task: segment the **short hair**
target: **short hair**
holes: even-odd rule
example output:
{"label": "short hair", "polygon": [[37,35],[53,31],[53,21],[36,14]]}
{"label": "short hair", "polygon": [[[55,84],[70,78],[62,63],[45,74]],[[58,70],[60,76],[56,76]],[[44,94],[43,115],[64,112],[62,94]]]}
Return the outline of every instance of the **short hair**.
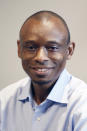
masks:
{"label": "short hair", "polygon": [[46,14],[50,15],[49,14],[52,16],[56,16],[55,17],[61,20],[64,25],[66,29],[68,34],[67,43],[67,44],[70,43],[70,32],[66,22],[60,15],[54,12],[50,11],[42,10],[43,11],[39,11],[33,14],[26,19],[23,24],[21,28],[22,28],[25,23],[30,19],[33,18],[40,19],[41,15],[46,13]]}

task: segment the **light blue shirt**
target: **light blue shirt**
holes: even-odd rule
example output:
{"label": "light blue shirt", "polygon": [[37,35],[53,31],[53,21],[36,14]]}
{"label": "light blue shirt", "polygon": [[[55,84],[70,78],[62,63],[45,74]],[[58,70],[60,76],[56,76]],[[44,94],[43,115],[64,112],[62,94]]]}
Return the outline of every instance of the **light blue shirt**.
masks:
{"label": "light blue shirt", "polygon": [[31,84],[31,80],[28,78],[26,78],[16,83],[9,86],[0,92],[0,105],[1,103],[0,112],[0,131],[87,131],[87,85],[82,81],[72,76],[65,70],[61,73],[61,74],[59,78],[48,96],[46,100],[39,105],[36,104],[32,97],[31,89],[30,88]]}

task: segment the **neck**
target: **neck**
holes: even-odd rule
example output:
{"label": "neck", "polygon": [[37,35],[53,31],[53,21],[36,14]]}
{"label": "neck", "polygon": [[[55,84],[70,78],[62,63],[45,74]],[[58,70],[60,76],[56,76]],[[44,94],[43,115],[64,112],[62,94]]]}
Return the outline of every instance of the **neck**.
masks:
{"label": "neck", "polygon": [[36,102],[38,105],[44,101],[47,97],[52,89],[55,83],[54,81],[54,83],[52,82],[51,82],[47,84],[40,84],[33,82],[32,83],[32,91],[33,97]]}

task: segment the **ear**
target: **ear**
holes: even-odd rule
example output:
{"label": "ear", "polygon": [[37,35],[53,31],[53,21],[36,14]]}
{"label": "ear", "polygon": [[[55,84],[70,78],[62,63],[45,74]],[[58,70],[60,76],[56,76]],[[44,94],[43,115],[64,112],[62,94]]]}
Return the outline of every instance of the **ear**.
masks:
{"label": "ear", "polygon": [[21,57],[21,45],[20,40],[17,40],[17,44],[18,50],[18,57],[22,58]]}
{"label": "ear", "polygon": [[70,42],[68,45],[67,52],[67,59],[69,60],[73,54],[75,47],[75,43],[74,42]]}

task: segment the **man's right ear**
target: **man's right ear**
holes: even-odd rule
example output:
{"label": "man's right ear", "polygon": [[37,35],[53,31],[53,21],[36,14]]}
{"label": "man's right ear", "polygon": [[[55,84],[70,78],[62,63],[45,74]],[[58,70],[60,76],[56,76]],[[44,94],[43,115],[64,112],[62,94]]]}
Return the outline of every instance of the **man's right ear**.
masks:
{"label": "man's right ear", "polygon": [[18,50],[18,57],[22,58],[21,57],[21,47],[20,40],[17,40],[17,44]]}

